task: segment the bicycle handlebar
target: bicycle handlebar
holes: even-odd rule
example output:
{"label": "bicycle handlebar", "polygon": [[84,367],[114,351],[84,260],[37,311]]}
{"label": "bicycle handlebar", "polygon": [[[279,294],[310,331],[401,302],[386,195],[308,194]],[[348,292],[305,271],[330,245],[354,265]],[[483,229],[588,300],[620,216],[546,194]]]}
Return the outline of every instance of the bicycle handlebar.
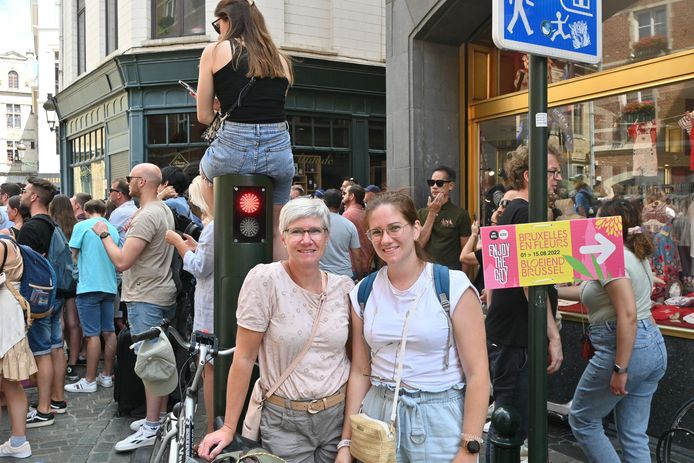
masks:
{"label": "bicycle handlebar", "polygon": [[[187,350],[191,350],[191,343],[184,340],[182,335],[171,325],[169,320],[163,319],[159,327],[153,327],[142,333],[135,335],[131,335],[132,343],[134,344],[138,342],[157,338],[162,331],[166,332],[172,335],[176,342],[182,347]],[[227,349],[217,351],[214,355],[217,356],[227,356],[231,354],[235,351],[235,346]],[[200,343],[196,342],[194,348]],[[216,338],[214,344],[216,347]]]}

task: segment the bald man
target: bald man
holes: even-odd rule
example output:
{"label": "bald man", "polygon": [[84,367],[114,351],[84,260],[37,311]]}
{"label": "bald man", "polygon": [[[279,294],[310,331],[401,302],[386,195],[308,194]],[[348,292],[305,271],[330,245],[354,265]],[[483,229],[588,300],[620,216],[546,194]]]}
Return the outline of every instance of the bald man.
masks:
{"label": "bald man", "polygon": [[[139,199],[140,208],[134,215],[126,231],[125,240],[122,249],[109,237],[107,225],[103,222],[97,222],[92,229],[100,238],[111,260],[118,271],[122,272],[122,288],[121,299],[126,302],[131,330],[134,334],[142,333],[153,327],[158,326],[163,318],[172,319],[175,314],[176,290],[171,271],[171,265],[174,248],[166,243],[165,236],[167,230],[174,230],[174,219],[170,208],[157,198],[157,189],[162,181],[161,170],[155,165],[146,163],[135,166],[126,180],[129,186],[130,196]],[[157,396],[145,388],[147,407],[147,418],[131,423],[131,429],[136,432],[115,444],[115,450],[119,452],[153,445],[160,422],[160,415],[166,413],[167,405],[167,397]]]}

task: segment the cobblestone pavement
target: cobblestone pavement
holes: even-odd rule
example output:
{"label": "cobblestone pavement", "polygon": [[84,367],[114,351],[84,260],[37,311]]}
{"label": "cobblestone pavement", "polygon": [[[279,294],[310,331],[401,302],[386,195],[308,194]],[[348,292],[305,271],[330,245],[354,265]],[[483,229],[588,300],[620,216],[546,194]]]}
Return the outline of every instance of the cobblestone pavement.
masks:
{"label": "cobblestone pavement", "polygon": [[[36,463],[130,463],[130,453],[115,453],[114,444],[131,433],[129,426],[133,418],[116,416],[116,403],[113,399],[113,388],[105,388],[99,387],[96,393],[65,393],[68,406],[67,413],[55,416],[55,423],[49,426],[27,430],[27,436],[32,448],[32,457],[20,460],[8,458],[0,460],[4,462],[18,461]],[[201,393],[198,409],[200,413],[196,418],[196,431],[203,432],[206,425]],[[9,422],[6,411],[4,411],[0,427],[0,441],[4,442],[9,437]],[[27,392],[30,404],[36,401],[37,393],[36,388],[29,388]],[[83,374],[85,368],[78,366],[78,373]]]}
{"label": "cobblestone pavement", "polygon": [[[37,463],[123,463],[130,462],[130,453],[116,453],[113,448],[116,442],[131,433],[129,426],[133,418],[116,416],[116,404],[113,399],[113,390],[100,387],[96,393],[65,393],[68,404],[68,413],[56,416],[55,425],[27,430],[28,438],[31,444],[33,456],[23,460],[5,459],[1,461],[19,461]],[[548,429],[549,449],[549,463],[569,463],[586,461],[575,441],[567,424],[551,421]],[[196,435],[200,438],[206,426],[204,408],[201,395],[196,418]],[[0,440],[5,441],[10,433],[6,410],[0,425]],[[30,403],[36,399],[36,388],[26,390]]]}

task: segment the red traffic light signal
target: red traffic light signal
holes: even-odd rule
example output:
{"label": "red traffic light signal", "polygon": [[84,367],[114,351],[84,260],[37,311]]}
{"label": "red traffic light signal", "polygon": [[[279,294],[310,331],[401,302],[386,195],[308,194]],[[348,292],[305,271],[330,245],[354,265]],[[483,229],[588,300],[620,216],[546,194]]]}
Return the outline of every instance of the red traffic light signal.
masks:
{"label": "red traffic light signal", "polygon": [[267,206],[266,190],[264,187],[250,186],[240,186],[233,189],[233,203],[234,207],[233,222],[233,239],[235,243],[257,243],[266,241],[265,209]]}

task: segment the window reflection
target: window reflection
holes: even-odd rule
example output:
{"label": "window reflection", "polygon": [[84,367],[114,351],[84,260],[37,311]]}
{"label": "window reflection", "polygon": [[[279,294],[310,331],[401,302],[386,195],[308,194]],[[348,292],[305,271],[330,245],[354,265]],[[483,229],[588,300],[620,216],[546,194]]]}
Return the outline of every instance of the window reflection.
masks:
{"label": "window reflection", "polygon": [[[576,218],[575,199],[577,191],[584,183],[598,199],[605,200],[619,196],[643,202],[650,192],[659,191],[674,205],[694,193],[694,136],[691,127],[694,116],[694,82],[689,82],[665,86],[549,109],[549,143],[558,147],[563,154],[561,161],[564,176],[554,201],[568,200],[561,202],[563,218]],[[485,205],[485,195],[502,182],[500,178],[506,154],[522,143],[527,143],[528,129],[527,114],[486,121],[479,125],[480,181],[481,189],[480,206]]]}

